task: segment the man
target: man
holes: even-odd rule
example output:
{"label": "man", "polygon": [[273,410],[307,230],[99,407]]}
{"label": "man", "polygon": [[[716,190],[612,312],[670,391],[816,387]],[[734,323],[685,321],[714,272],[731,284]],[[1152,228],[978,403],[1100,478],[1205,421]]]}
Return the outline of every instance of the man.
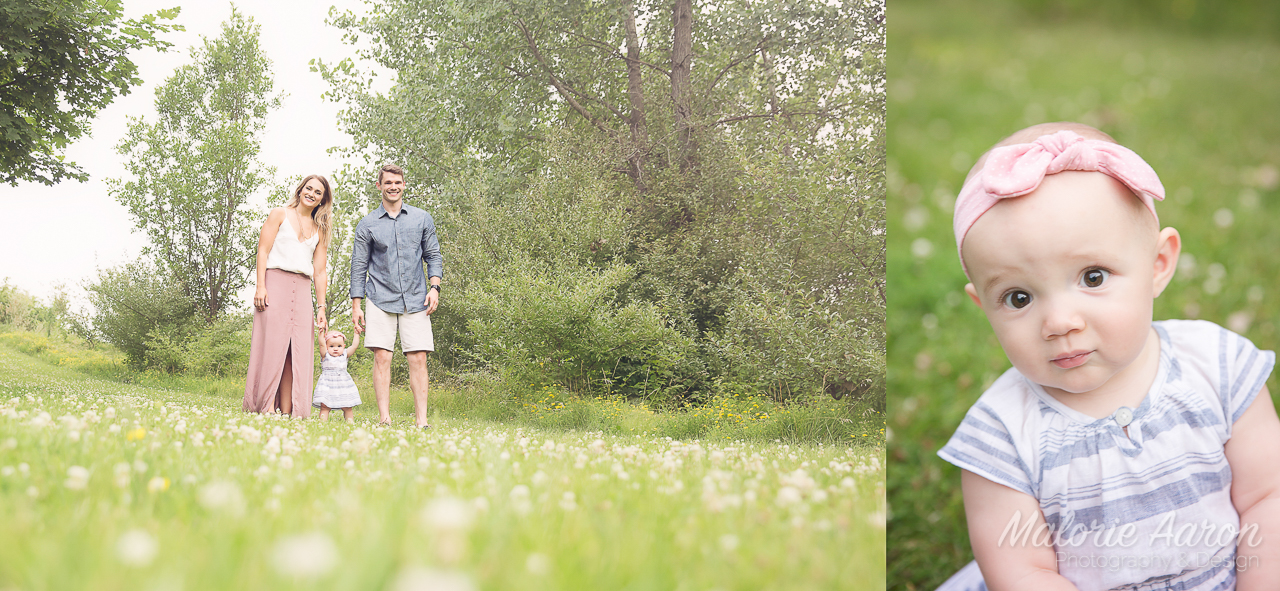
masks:
{"label": "man", "polygon": [[[351,264],[352,319],[357,330],[365,333],[366,346],[374,352],[373,382],[381,425],[390,424],[389,397],[390,367],[397,332],[409,365],[410,384],[415,406],[415,426],[428,429],[426,410],[429,386],[426,353],[435,350],[430,316],[438,307],[443,262],[432,217],[425,211],[403,203],[404,173],[400,167],[389,164],[381,167],[376,185],[382,196],[381,205],[363,218],[356,227]],[[368,309],[362,312],[360,302],[369,299]],[[426,263],[426,280],[421,263]]]}

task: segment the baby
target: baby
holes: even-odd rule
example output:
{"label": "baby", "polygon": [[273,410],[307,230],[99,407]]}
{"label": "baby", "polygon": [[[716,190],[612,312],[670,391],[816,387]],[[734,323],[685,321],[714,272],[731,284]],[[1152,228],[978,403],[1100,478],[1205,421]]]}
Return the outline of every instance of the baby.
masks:
{"label": "baby", "polygon": [[1280,574],[1280,424],[1265,384],[1275,355],[1208,321],[1153,321],[1153,303],[1173,278],[1181,247],[1178,231],[1159,226],[1153,203],[1165,195],[1158,177],[1146,162],[1102,132],[1082,124],[1052,123],[1025,128],[999,143],[976,163],[955,203],[954,229],[969,296],[983,311],[1013,366],[980,397],[939,456],[959,467],[971,544],[976,558],[940,589],[1138,589],[1253,589],[1278,585]]}
{"label": "baby", "polygon": [[313,391],[313,406],[320,408],[319,420],[327,421],[330,409],[340,408],[347,423],[353,423],[353,407],[361,403],[356,385],[347,370],[348,358],[357,351],[360,333],[356,332],[351,347],[345,347],[345,336],[341,331],[331,330],[326,333],[318,330],[317,335],[322,351],[321,374]]}

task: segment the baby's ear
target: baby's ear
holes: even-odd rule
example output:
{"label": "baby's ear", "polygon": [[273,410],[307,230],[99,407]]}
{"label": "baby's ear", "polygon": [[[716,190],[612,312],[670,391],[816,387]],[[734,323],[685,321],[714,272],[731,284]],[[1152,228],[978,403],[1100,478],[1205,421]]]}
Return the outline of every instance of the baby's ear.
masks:
{"label": "baby's ear", "polygon": [[1153,271],[1153,292],[1156,297],[1160,295],[1175,274],[1179,258],[1181,246],[1180,235],[1175,228],[1167,227],[1159,233]]}
{"label": "baby's ear", "polygon": [[981,310],[982,304],[977,294],[976,289],[972,283],[968,283],[965,287],[965,291],[972,300]]}

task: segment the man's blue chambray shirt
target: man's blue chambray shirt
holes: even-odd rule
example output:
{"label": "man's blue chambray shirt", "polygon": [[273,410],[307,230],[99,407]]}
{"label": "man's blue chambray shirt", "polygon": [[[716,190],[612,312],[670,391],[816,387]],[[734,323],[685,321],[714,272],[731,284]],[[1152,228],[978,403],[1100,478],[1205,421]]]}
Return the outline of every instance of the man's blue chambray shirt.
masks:
{"label": "man's blue chambray shirt", "polygon": [[394,219],[381,205],[363,218],[356,226],[351,264],[350,298],[364,298],[385,312],[396,314],[414,313],[426,309],[425,301],[428,285],[421,263],[427,264],[427,277],[442,277],[443,261],[432,217],[423,210],[405,204]]}

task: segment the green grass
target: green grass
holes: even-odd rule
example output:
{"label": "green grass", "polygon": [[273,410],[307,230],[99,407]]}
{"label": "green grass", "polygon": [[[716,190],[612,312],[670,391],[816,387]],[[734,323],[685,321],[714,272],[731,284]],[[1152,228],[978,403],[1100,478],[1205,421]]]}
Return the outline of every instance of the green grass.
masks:
{"label": "green grass", "polygon": [[[1179,228],[1184,242],[1183,262],[1174,281],[1156,303],[1155,318],[1203,318],[1238,330],[1266,350],[1280,348],[1280,259],[1280,235],[1272,227],[1280,215],[1280,115],[1280,45],[1270,39],[1218,37],[1135,25],[1127,26],[1028,15],[1007,2],[895,2],[890,10],[889,93],[889,409],[889,587],[903,589],[932,589],[971,559],[957,469],[936,457],[972,403],[1009,364],[980,311],[965,296],[951,228],[951,204],[969,167],[990,145],[1022,126],[1045,121],[1076,120],[1096,125],[1144,157],[1160,175],[1170,198],[1156,206],[1163,225]],[[1279,393],[1274,377],[1268,387]]]}
{"label": "green grass", "polygon": [[[581,397],[559,387],[515,387],[483,374],[452,376],[434,367],[428,407],[434,421],[443,417],[498,421],[550,429],[594,430],[617,435],[636,434],[729,441],[747,441],[847,445],[884,447],[885,415],[866,402],[836,401],[824,395],[799,397],[782,404],[767,395],[724,393],[705,404],[658,412],[639,401],[628,401],[620,397]],[[226,399],[226,404],[239,404],[244,392],[243,370],[233,371],[228,377],[129,370],[123,363],[123,356],[107,344],[91,347],[70,337],[48,336],[24,331],[4,332],[0,325],[0,347],[8,347],[58,365],[108,380],[162,389],[195,392]],[[350,369],[365,402],[355,409],[357,421],[370,422],[377,416],[372,394],[371,355],[363,350],[354,357]],[[406,420],[413,412],[411,391],[393,384],[390,395],[393,420]]]}
{"label": "green grass", "polygon": [[[437,414],[429,433],[399,425],[387,428],[246,414],[225,388],[160,376],[138,376],[162,384],[131,384],[87,375],[47,347],[32,355],[0,347],[0,588],[371,589],[883,589],[885,517],[883,447],[712,440],[529,426]],[[393,412],[404,417],[408,402],[400,400]]]}

